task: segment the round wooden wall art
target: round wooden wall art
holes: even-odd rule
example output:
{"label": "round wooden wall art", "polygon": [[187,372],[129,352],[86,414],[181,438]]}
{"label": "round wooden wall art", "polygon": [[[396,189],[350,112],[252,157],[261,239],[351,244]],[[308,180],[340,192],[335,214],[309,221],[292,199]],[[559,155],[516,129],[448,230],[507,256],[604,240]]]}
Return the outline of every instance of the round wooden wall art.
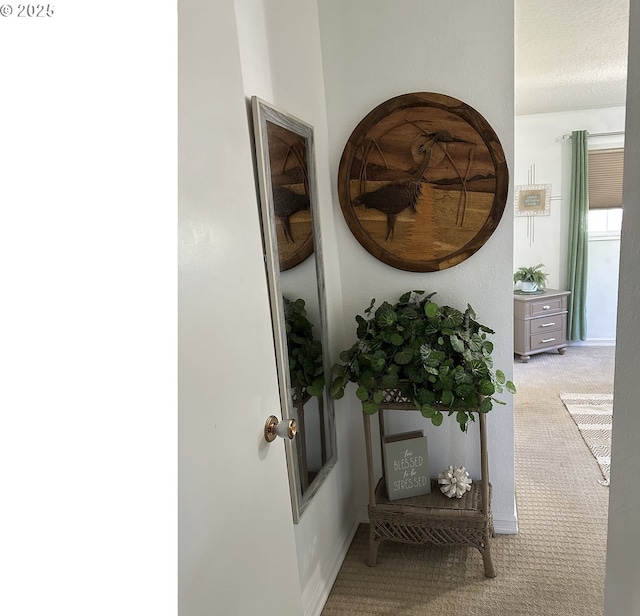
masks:
{"label": "round wooden wall art", "polygon": [[503,150],[494,130],[477,111],[455,98],[435,93],[411,93],[392,98],[372,110],[358,125],[347,142],[340,163],[338,185],[341,207],[347,223],[354,235],[366,250],[380,260],[396,268],[417,272],[437,271],[451,267],[470,257],[486,242],[498,225],[505,208],[508,190],[508,171]]}

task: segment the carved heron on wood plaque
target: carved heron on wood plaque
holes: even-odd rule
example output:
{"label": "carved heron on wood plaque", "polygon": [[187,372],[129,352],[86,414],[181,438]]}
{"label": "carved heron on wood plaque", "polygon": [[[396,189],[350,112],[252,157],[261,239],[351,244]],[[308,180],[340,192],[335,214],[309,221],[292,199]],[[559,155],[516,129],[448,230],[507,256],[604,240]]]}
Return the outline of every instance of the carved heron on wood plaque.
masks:
{"label": "carved heron on wood plaque", "polygon": [[424,154],[423,160],[414,175],[410,179],[392,182],[373,191],[362,193],[352,202],[356,205],[363,205],[367,208],[377,209],[387,215],[387,231],[386,240],[393,239],[395,224],[399,214],[408,208],[416,212],[416,203],[421,193],[423,177],[429,165],[432,155],[432,150],[435,144],[456,142],[463,143],[471,143],[471,142],[453,137],[446,129],[427,135],[429,141],[420,147],[420,151]]}

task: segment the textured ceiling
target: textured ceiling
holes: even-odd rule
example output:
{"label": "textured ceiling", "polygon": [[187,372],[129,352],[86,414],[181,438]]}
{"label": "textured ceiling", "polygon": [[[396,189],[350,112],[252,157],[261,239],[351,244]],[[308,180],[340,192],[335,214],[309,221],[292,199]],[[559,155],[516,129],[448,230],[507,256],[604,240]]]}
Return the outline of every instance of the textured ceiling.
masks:
{"label": "textured ceiling", "polygon": [[516,71],[516,114],[520,115],[617,106],[625,104],[627,63],[629,0],[516,0]]}

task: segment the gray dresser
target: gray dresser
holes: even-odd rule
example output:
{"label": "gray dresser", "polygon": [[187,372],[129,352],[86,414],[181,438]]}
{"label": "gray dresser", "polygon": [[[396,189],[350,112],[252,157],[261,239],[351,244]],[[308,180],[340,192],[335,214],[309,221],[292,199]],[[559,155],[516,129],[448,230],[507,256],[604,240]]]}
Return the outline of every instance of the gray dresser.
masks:
{"label": "gray dresser", "polygon": [[567,303],[570,292],[551,289],[546,289],[541,293],[514,293],[514,352],[520,356],[522,362],[527,362],[532,354],[558,349],[559,354],[564,354],[567,344]]}

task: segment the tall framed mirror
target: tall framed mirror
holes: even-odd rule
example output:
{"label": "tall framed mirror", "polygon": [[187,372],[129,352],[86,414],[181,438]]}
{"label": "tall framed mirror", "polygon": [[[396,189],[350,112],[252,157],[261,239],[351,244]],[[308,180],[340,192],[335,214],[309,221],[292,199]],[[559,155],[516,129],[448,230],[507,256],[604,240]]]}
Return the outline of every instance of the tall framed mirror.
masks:
{"label": "tall framed mirror", "polygon": [[330,364],[328,353],[324,283],[314,156],[313,127],[299,119],[253,96],[252,104],[266,269],[269,288],[282,413],[283,419],[295,419],[298,426],[296,437],[285,442],[294,522],[298,522],[304,510],[336,462],[336,442],[333,403],[328,391]]}

